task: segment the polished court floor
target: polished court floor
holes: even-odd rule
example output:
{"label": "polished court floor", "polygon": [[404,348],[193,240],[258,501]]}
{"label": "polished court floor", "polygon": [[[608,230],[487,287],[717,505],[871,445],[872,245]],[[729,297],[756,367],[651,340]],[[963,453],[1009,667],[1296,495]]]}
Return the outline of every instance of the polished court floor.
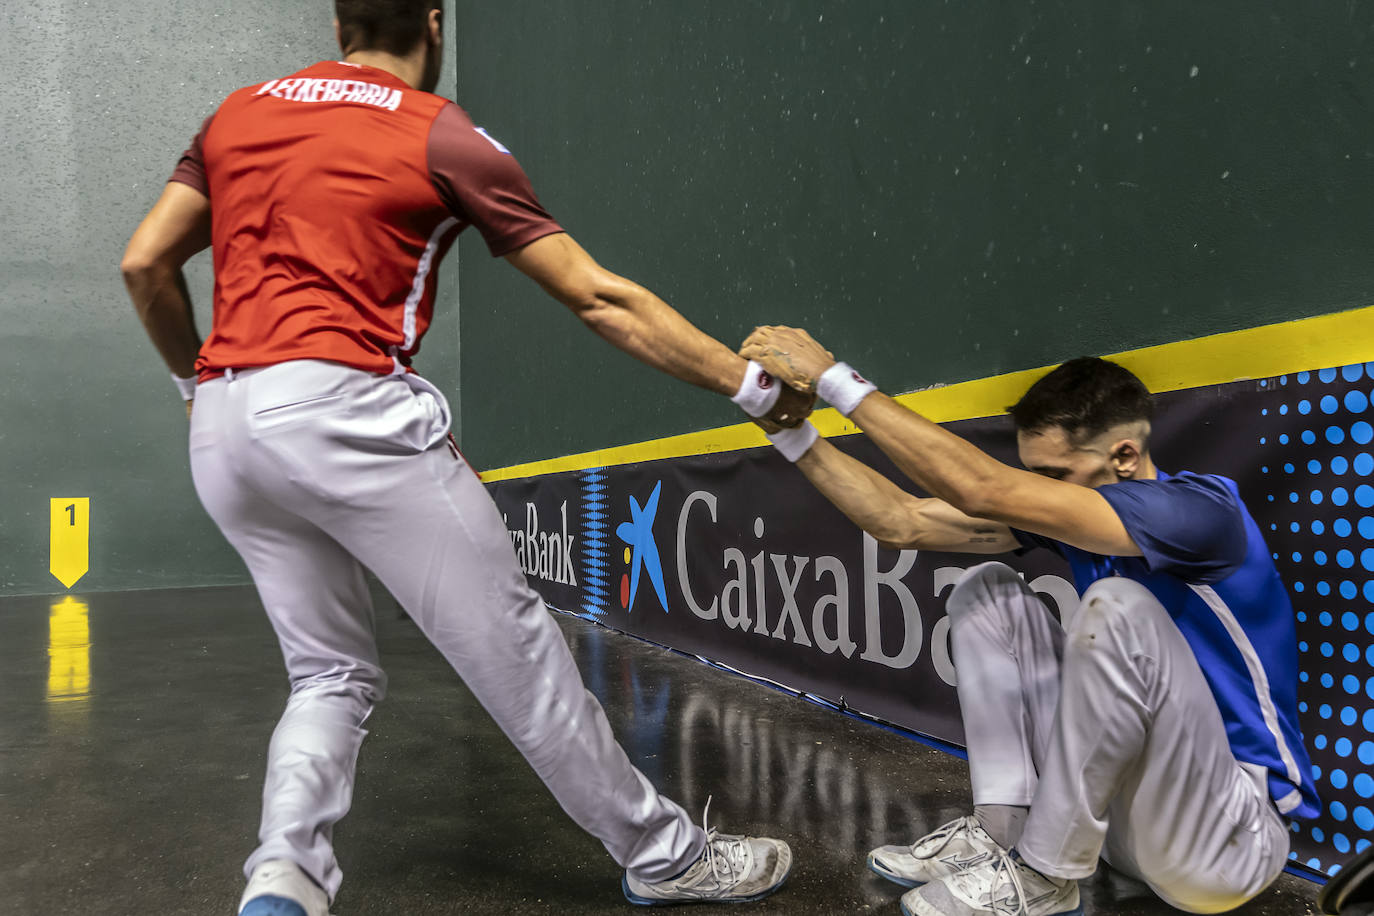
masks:
{"label": "polished court floor", "polygon": [[[240,865],[253,846],[265,747],[287,690],[276,645],[251,588],[224,588],[0,599],[0,914],[232,915],[242,884]],[[691,914],[897,913],[900,889],[865,872],[862,855],[875,844],[908,840],[966,811],[969,785],[965,763],[903,737],[575,618],[559,618],[593,692],[599,697],[630,756],[659,786],[696,813],[711,795],[710,820],[728,832],[765,832],[788,838],[797,856],[791,880],[775,897],[752,907],[695,906]],[[335,834],[346,883],[333,909],[337,916],[631,913],[619,890],[619,871],[598,843],[575,829],[427,641],[381,596],[378,627],[391,693],[370,719],[352,812]],[[1084,885],[1087,914],[1137,916],[1175,912],[1137,885],[1102,872]],[[1250,916],[1314,914],[1315,885],[1286,875],[1262,897],[1236,912]]]}

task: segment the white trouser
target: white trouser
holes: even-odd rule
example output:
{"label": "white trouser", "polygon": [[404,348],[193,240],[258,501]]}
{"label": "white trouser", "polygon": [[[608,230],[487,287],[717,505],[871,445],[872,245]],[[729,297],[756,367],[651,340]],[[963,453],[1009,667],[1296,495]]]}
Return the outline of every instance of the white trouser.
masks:
{"label": "white trouser", "polygon": [[600,705],[585,688],[561,632],[518,566],[502,520],[477,476],[447,442],[448,408],[440,392],[417,376],[379,376],[320,361],[293,361],[202,383],[197,389],[190,435],[191,464],[197,492],[210,515],[247,564],[279,640],[292,692],[269,748],[260,842],[244,870],[273,859],[293,860],[334,898],[342,879],[331,843],[333,825],[349,810],[363,723],[385,691],[363,568],[371,569],[437,647],[575,821],[603,842],[616,861],[644,881],[658,881],[681,872],[702,852],[705,836],[680,807],[657,792],[616,743]]}
{"label": "white trouser", "polygon": [[1231,753],[1221,715],[1192,651],[1164,607],[1140,584],[1125,578],[1102,579],[1086,591],[1066,633],[1014,571],[1002,563],[985,563],[968,571],[950,595],[948,607],[975,804],[1031,806],[1017,850],[1029,865],[1056,878],[1084,878],[1094,873],[1099,857],[1146,883],[1169,904],[1189,912],[1212,913],[1233,909],[1266,888],[1281,873],[1289,848],[1288,830],[1270,801],[1262,768],[1241,766]]}

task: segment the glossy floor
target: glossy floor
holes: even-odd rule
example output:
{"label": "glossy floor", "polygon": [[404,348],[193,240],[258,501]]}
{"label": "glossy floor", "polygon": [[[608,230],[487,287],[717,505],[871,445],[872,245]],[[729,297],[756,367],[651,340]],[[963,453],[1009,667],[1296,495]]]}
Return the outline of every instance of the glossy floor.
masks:
{"label": "glossy floor", "polygon": [[[232,914],[242,884],[240,864],[253,845],[265,747],[286,691],[275,641],[250,588],[0,599],[0,914],[80,914]],[[966,764],[906,738],[573,618],[559,618],[594,693],[601,699],[630,756],[662,788],[697,813],[712,795],[711,821],[729,832],[765,832],[788,838],[797,856],[789,886],[751,908],[694,906],[692,914],[898,913],[900,889],[865,872],[862,857],[871,846],[913,837],[967,811]],[[599,845],[575,828],[418,631],[383,597],[377,622],[391,693],[369,722],[353,812],[337,829],[336,842],[346,879],[333,911],[340,916],[537,913],[636,913],[620,896],[618,870]],[[1129,916],[1174,912],[1139,887],[1101,872],[1084,886],[1087,913]],[[1249,916],[1313,914],[1314,885],[1287,875],[1240,912]]]}

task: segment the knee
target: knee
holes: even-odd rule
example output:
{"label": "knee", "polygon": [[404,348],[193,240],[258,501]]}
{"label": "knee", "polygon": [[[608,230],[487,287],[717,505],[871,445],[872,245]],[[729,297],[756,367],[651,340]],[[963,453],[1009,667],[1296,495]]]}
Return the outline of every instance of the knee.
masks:
{"label": "knee", "polygon": [[343,669],[331,669],[291,678],[291,696],[293,700],[303,700],[359,704],[370,706],[381,701],[386,693],[386,677],[383,671],[375,665],[356,664]]}
{"label": "knee", "polygon": [[1005,563],[992,561],[980,564],[967,570],[956,583],[946,603],[946,611],[953,623],[976,612],[997,608],[1005,603],[1002,599],[1010,592],[1015,592],[1026,588],[1019,575]]}
{"label": "knee", "polygon": [[1092,635],[1104,633],[1119,633],[1144,626],[1149,627],[1168,619],[1168,613],[1150,591],[1139,583],[1122,577],[1109,577],[1097,581],[1086,590],[1070,625],[1070,636]]}

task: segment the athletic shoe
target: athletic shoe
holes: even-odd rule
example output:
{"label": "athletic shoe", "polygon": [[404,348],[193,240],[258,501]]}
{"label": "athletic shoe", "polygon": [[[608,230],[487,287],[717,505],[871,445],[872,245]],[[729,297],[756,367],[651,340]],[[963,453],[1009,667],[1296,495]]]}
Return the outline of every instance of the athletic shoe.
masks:
{"label": "athletic shoe", "polygon": [[1053,879],[1034,870],[1013,853],[1002,852],[991,861],[907,892],[900,900],[903,916],[1083,916],[1077,881]]}
{"label": "athletic shoe", "polygon": [[329,916],[327,895],[295,863],[284,860],[274,860],[257,865],[240,902],[239,916]]}
{"label": "athletic shoe", "polygon": [[947,823],[909,846],[885,846],[872,850],[867,857],[868,868],[877,874],[904,887],[916,887],[989,862],[1004,851],[983,828],[975,816],[967,816]]}
{"label": "athletic shoe", "polygon": [[706,812],[703,812],[703,828],[707,833],[705,849],[700,857],[680,876],[652,884],[640,881],[627,872],[621,881],[625,897],[633,904],[654,906],[703,902],[743,903],[759,900],[775,892],[786,881],[792,862],[790,847],[782,840],[721,834],[706,825]]}

